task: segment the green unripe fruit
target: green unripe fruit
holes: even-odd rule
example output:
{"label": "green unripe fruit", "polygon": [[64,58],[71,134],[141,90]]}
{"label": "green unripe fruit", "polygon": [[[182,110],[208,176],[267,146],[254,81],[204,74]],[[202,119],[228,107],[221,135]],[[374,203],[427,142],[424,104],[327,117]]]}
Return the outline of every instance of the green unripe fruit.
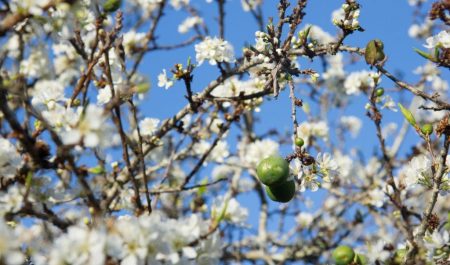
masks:
{"label": "green unripe fruit", "polygon": [[352,248],[348,246],[342,245],[343,246],[339,246],[333,251],[332,256],[333,259],[336,264],[337,265],[348,265],[352,263],[355,257],[355,253]]}
{"label": "green unripe fruit", "polygon": [[106,12],[111,13],[117,11],[120,7],[122,3],[122,0],[107,0],[103,5],[103,10]]}
{"label": "green unripe fruit", "polygon": [[366,63],[370,65],[374,65],[384,60],[385,59],[385,55],[383,49],[384,49],[384,45],[382,41],[378,39],[374,39],[369,42],[366,46],[365,53],[365,57]]}
{"label": "green unripe fruit", "polygon": [[284,203],[289,202],[295,195],[296,190],[295,185],[295,181],[291,180],[275,186],[267,186],[265,187],[267,195],[271,200]]}
{"label": "green unripe fruit", "polygon": [[284,182],[285,182],[289,175],[289,164],[285,159],[280,156],[269,156],[261,161],[258,165],[256,170],[259,180],[264,184],[268,186],[275,186]]}
{"label": "green unripe fruit", "polygon": [[295,145],[299,147],[302,147],[304,144],[304,140],[301,138],[297,137],[295,140]]}
{"label": "green unripe fruit", "polygon": [[377,97],[381,97],[384,93],[384,89],[382,88],[378,88],[376,91],[376,95]]}
{"label": "green unripe fruit", "polygon": [[430,124],[424,124],[421,129],[422,133],[426,135],[428,135],[432,134],[433,130],[433,126]]}
{"label": "green unripe fruit", "polygon": [[364,255],[360,254],[356,254],[354,262],[359,265],[367,265],[368,263],[367,259]]}

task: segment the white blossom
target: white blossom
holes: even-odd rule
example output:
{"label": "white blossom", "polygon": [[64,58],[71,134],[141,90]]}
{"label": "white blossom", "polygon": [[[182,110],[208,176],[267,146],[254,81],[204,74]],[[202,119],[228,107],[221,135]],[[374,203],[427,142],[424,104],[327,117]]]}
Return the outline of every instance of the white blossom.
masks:
{"label": "white blossom", "polygon": [[215,65],[219,62],[230,62],[230,63],[235,61],[233,47],[227,41],[220,39],[216,37],[212,38],[207,36],[201,43],[195,45],[196,59],[200,66],[203,62],[203,61],[208,60],[211,65]]}
{"label": "white blossom", "polygon": [[136,47],[141,47],[144,43],[145,37],[146,39],[146,34],[143,32],[137,32],[133,30],[131,30],[126,32],[123,36],[123,44],[125,52],[127,55],[131,55],[131,54]]}
{"label": "white blossom", "polygon": [[437,34],[437,35],[430,37],[426,39],[427,44],[423,46],[425,46],[427,48],[432,49],[436,47],[449,48],[450,48],[450,34],[446,31],[442,31]]}
{"label": "white blossom", "polygon": [[160,120],[155,118],[147,118],[149,117],[145,118],[139,122],[140,132],[142,136],[152,136],[156,131],[160,122]]}
{"label": "white blossom", "polygon": [[197,16],[192,16],[194,17],[189,17],[184,20],[178,27],[178,32],[181,33],[186,33],[192,28],[195,26],[203,23],[203,19]]}
{"label": "white blossom", "polygon": [[[443,250],[444,247],[448,247],[450,245],[449,238],[449,234],[447,230],[440,232],[436,229],[431,233],[427,232],[424,239],[425,245],[426,250],[427,248],[427,256],[429,261],[433,261],[436,259],[445,258],[443,257],[447,254],[448,255],[445,250]],[[437,250],[441,250],[440,255]]]}
{"label": "white blossom", "polygon": [[356,72],[352,72],[346,79],[344,83],[344,85],[345,91],[347,95],[357,95],[362,91],[360,90],[365,90],[371,88],[375,85],[373,79],[370,75],[370,74],[374,72],[369,72],[364,70],[362,71]]}
{"label": "white blossom", "polygon": [[55,80],[40,80],[35,84],[34,89],[31,93],[32,97],[32,104],[37,106],[41,105],[45,105],[51,109],[55,102],[61,101],[65,101],[64,92],[64,86],[61,85],[61,83]]}
{"label": "white blossom", "polygon": [[[9,187],[6,193],[0,193],[0,215],[7,212],[13,212],[13,213],[17,212],[22,208],[25,190],[18,186],[13,186]],[[30,195],[29,202],[33,201]]]}
{"label": "white blossom", "polygon": [[308,122],[306,121],[302,123],[297,127],[297,135],[305,139],[305,144],[308,145],[309,143],[309,138],[312,137],[323,138],[321,139],[327,140],[328,138],[328,134],[329,128],[326,122],[324,121],[318,121]]}
{"label": "white blossom", "polygon": [[173,81],[167,77],[167,74],[165,69],[163,69],[163,73],[159,74],[158,77],[158,86],[161,87],[165,87],[163,88],[167,89],[173,86]]}
{"label": "white blossom", "polygon": [[331,156],[329,153],[320,153],[317,155],[316,162],[317,166],[319,166],[319,172],[317,173],[320,173],[322,178],[325,182],[331,182],[335,176],[336,177],[339,173],[338,168],[338,166],[336,162]]}
{"label": "white blossom", "polygon": [[116,143],[113,138],[115,137],[113,132],[114,130],[112,125],[107,122],[107,117],[104,113],[103,109],[91,104],[84,109],[84,107],[79,107],[77,111],[77,118],[73,120],[72,123],[61,132],[62,139],[65,145],[76,144],[82,140],[85,147],[98,147],[96,146],[108,147]]}
{"label": "white blossom", "polygon": [[22,160],[19,154],[14,146],[11,142],[4,138],[0,138],[0,181],[2,177],[3,178],[10,179],[14,177],[22,162]]}
{"label": "white blossom", "polygon": [[3,218],[0,218],[0,260],[4,260],[7,265],[22,265],[25,260],[25,255],[21,251],[20,241],[18,240],[17,236],[11,228],[4,222]]}
{"label": "white blossom", "polygon": [[431,161],[427,156],[423,155],[419,155],[412,158],[408,165],[406,165],[402,171],[404,172],[404,179],[405,185],[410,186],[419,183],[420,180],[429,179],[432,177]]}
{"label": "white blossom", "polygon": [[258,140],[254,142],[250,143],[240,142],[238,145],[239,155],[244,163],[245,163],[249,166],[254,167],[263,159],[269,156],[278,154],[279,147],[278,143],[270,139],[265,139],[263,140]]}
{"label": "white blossom", "polygon": [[223,220],[236,224],[241,225],[245,223],[248,217],[248,210],[240,206],[239,202],[235,198],[231,198],[228,196],[218,196],[214,201],[211,207],[211,211],[214,218],[218,218],[222,216]]}
{"label": "white blossom", "polygon": [[367,259],[368,257],[369,264],[375,264],[377,260],[380,261],[384,261],[389,258],[390,254],[387,250],[384,249],[385,243],[384,241],[380,240],[379,240],[374,244],[369,245],[368,250],[366,254]]}
{"label": "white blossom", "polygon": [[190,0],[170,0],[170,4],[173,8],[177,10],[181,8],[183,6],[185,6],[189,4]]}
{"label": "white blossom", "polygon": [[353,138],[354,138],[358,135],[360,130],[362,126],[362,122],[358,117],[354,116],[343,116],[340,118],[340,122],[342,126],[350,132]]}
{"label": "white blossom", "polygon": [[255,10],[260,4],[261,6],[262,1],[263,0],[241,0],[242,6],[244,11],[246,11]]}
{"label": "white blossom", "polygon": [[312,222],[313,222],[314,218],[314,217],[311,213],[305,212],[301,212],[297,215],[296,220],[300,227],[309,227]]}
{"label": "white blossom", "polygon": [[57,265],[66,263],[68,264],[81,265],[86,264],[88,265],[101,264],[105,262],[105,257],[106,235],[104,231],[100,230],[91,230],[84,226],[78,225],[69,227],[67,233],[56,239],[54,243],[54,247],[50,253],[48,264],[51,265]]}

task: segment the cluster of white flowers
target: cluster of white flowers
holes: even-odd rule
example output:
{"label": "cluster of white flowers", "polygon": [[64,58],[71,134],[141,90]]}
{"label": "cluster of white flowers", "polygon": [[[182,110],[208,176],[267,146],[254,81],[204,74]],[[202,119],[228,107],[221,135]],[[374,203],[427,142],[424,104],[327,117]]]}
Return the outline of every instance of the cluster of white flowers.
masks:
{"label": "cluster of white flowers", "polygon": [[[139,9],[142,13],[143,18],[149,18],[153,11],[154,11],[160,6],[163,1],[164,0],[129,0],[130,4],[131,4],[138,7],[138,11]],[[181,3],[186,1],[178,0],[172,0],[171,3],[173,7],[177,9],[177,8],[181,7]]]}
{"label": "cluster of white flowers", "polygon": [[433,21],[429,19],[427,19],[422,23],[424,24],[415,24],[411,25],[408,31],[409,36],[413,38],[422,38],[427,37],[432,34],[431,33],[433,26]]}
{"label": "cluster of white flowers", "polygon": [[[304,165],[297,159],[294,160],[294,164],[291,167],[291,172],[300,184],[299,188],[301,192],[305,192],[306,190],[317,191],[320,187],[324,185],[332,182],[334,178],[340,174],[338,165],[336,161],[332,158],[330,154],[326,153],[319,153],[315,159],[315,163],[309,166]],[[319,182],[322,178],[323,183]]]}
{"label": "cluster of white flowers", "polygon": [[21,265],[25,261],[25,257],[21,250],[20,241],[17,240],[18,234],[10,227],[4,222],[3,218],[0,218],[0,260],[3,264],[12,265]]}
{"label": "cluster of white flowers", "polygon": [[414,73],[425,77],[426,81],[431,83],[431,89],[435,90],[436,91],[447,91],[449,86],[447,81],[440,76],[441,72],[439,68],[434,64],[430,63],[432,62],[427,62],[424,66],[420,66],[414,70]]}
{"label": "cluster of white flowers", "polygon": [[86,147],[108,147],[117,144],[117,135],[115,134],[113,125],[107,122],[108,116],[104,115],[104,110],[96,105],[91,104],[86,107],[78,107],[76,111],[70,108],[66,108],[59,105],[55,105],[55,108],[47,111],[43,111],[43,115],[49,123],[51,125],[60,133],[63,143],[68,145],[79,144],[81,140]]}
{"label": "cluster of white flowers", "polygon": [[314,41],[316,41],[321,44],[327,44],[334,41],[334,37],[332,35],[325,31],[320,27],[316,25],[311,25],[307,24],[302,30],[303,31],[310,27],[310,31],[309,32],[308,37]]}
{"label": "cluster of white flowers", "polygon": [[[10,186],[6,192],[0,192],[0,216],[2,216],[7,213],[13,213],[17,212],[21,209],[23,202],[23,196],[25,192],[25,191],[21,186],[13,185],[15,186]],[[31,195],[29,201],[33,201],[31,197]]]}
{"label": "cluster of white flowers", "polygon": [[212,38],[208,36],[200,43],[195,45],[196,57],[197,63],[202,64],[207,59],[211,65],[215,65],[220,62],[226,62],[231,63],[235,61],[234,52],[232,45],[229,42],[216,37]]}
{"label": "cluster of white flowers", "polygon": [[[232,97],[236,97],[240,95],[249,95],[254,94],[263,90],[265,82],[259,78],[254,78],[247,80],[240,80],[234,77],[229,79],[225,82],[214,89],[211,94],[216,97],[223,97],[227,98]],[[258,106],[263,102],[263,98],[257,97],[256,98],[243,101],[247,109],[252,109],[259,113],[260,110]],[[224,102],[223,105],[225,107],[230,107],[230,102]]]}
{"label": "cluster of white flowers", "polygon": [[302,123],[297,127],[297,135],[305,140],[305,144],[308,145],[311,137],[320,138],[326,141],[328,140],[328,136],[329,128],[326,122],[324,121],[316,121],[308,122],[306,121]]}
{"label": "cluster of white flowers", "polygon": [[277,142],[270,139],[265,139],[261,140],[257,140],[251,143],[249,143],[242,141],[238,144],[239,156],[244,164],[250,167],[255,168],[260,161],[265,158],[269,156],[278,154],[279,150],[279,145]]}
{"label": "cluster of white flowers", "polygon": [[449,32],[443,30],[436,35],[428,38],[426,40],[427,44],[423,46],[430,49],[439,48],[450,48],[450,36]]}
{"label": "cluster of white flowers", "polygon": [[406,187],[413,187],[413,185],[420,183],[430,183],[432,176],[432,166],[431,168],[432,162],[428,157],[424,155],[420,155],[412,158],[408,165],[406,165],[402,171],[404,176],[403,180]]}
{"label": "cluster of white flowers", "polygon": [[385,249],[386,242],[383,240],[379,240],[367,246],[367,250],[366,254],[369,264],[375,264],[378,262],[383,262],[387,260],[390,256],[390,252]]}
{"label": "cluster of white flowers", "polygon": [[218,220],[216,219],[221,219],[237,225],[244,225],[247,220],[248,216],[248,209],[241,207],[238,201],[234,198],[230,198],[230,197],[226,195],[224,196],[220,196],[215,199],[211,207],[211,212],[213,219]]}
{"label": "cluster of white flowers", "polygon": [[[128,85],[127,77],[123,70],[122,70],[124,66],[123,63],[115,51],[111,49],[108,54],[112,80],[112,84],[114,88],[114,92],[116,97],[120,97],[120,95],[126,94],[129,87]],[[97,96],[97,104],[102,105],[108,103],[112,98],[112,93],[110,84],[109,83],[99,90],[99,94]],[[100,67],[101,63],[105,63],[103,56],[98,65],[94,68],[96,72],[99,76],[103,76],[103,80],[109,80],[107,76]]]}
{"label": "cluster of white flowers", "polygon": [[[71,226],[66,233],[62,234],[55,239],[48,252],[41,252],[40,248],[32,249],[32,260],[36,265],[53,264],[103,264],[108,258],[123,265],[154,264],[217,264],[221,253],[221,241],[218,233],[212,233],[207,239],[196,244],[191,244],[208,232],[209,222],[196,215],[178,219],[169,219],[156,212],[149,216],[145,215],[139,217],[129,216],[121,216],[115,221],[105,226],[92,227],[82,224]],[[3,228],[0,222],[0,231]],[[5,244],[10,248],[15,247]],[[0,246],[0,258],[2,253]],[[10,252],[5,254],[14,254]]]}
{"label": "cluster of white flowers", "polygon": [[[219,141],[214,147],[210,153],[207,158],[207,161],[224,162],[225,158],[229,156],[228,144],[224,141]],[[200,156],[200,157],[204,154],[211,148],[211,144],[207,141],[206,140],[202,140],[196,143],[195,143],[193,147],[192,146],[193,152],[194,154]]]}
{"label": "cluster of white flowers", "polygon": [[42,105],[46,106],[49,109],[53,109],[56,103],[61,102],[65,102],[66,100],[64,92],[64,86],[59,82],[55,80],[40,80],[34,85],[34,90],[30,93],[33,97],[32,98],[32,104],[38,107]]}
{"label": "cluster of white flowers", "polygon": [[375,84],[373,79],[371,76],[375,72],[369,72],[365,70],[361,70],[363,71],[353,72],[349,75],[347,77],[344,83],[344,85],[345,91],[347,95],[358,95],[361,91],[362,90],[366,90],[374,87]]}
{"label": "cluster of white flowers", "polygon": [[362,126],[362,120],[355,116],[343,116],[340,118],[340,122],[343,128],[344,128],[350,132],[353,138],[354,138],[358,135],[360,130]]}
{"label": "cluster of white flowers", "polygon": [[31,77],[40,78],[46,77],[50,75],[51,70],[49,67],[50,64],[47,52],[43,46],[38,46],[33,49],[27,59],[21,61],[20,66],[20,72],[25,76]]}
{"label": "cluster of white flowers", "polygon": [[426,250],[427,248],[427,257],[430,262],[436,261],[447,261],[450,257],[450,239],[449,232],[446,230],[439,232],[438,230],[434,230],[433,233],[427,233],[424,239]]}
{"label": "cluster of white flowers", "polygon": [[359,6],[357,9],[354,4],[350,4],[346,3],[342,5],[340,9],[335,10],[332,14],[332,21],[334,25],[344,28],[348,30],[356,30],[360,28],[360,25],[358,19],[360,15],[360,11]]}
{"label": "cluster of white flowers", "polygon": [[146,34],[142,32],[137,32],[134,30],[130,30],[123,35],[123,44],[125,52],[128,55],[132,54],[133,51],[141,46],[146,37]]}
{"label": "cluster of white flowers", "polygon": [[28,13],[37,16],[41,15],[43,12],[43,8],[51,1],[49,0],[14,0],[10,1],[9,6],[14,13],[20,12],[21,13]]}
{"label": "cluster of white flowers", "polygon": [[0,181],[2,178],[9,179],[14,177],[16,173],[22,162],[22,160],[14,145],[6,139],[0,137]]}
{"label": "cluster of white flowers", "polygon": [[143,136],[152,136],[156,131],[160,122],[160,120],[155,118],[147,118],[149,117],[142,119],[139,123],[140,130],[140,134]]}

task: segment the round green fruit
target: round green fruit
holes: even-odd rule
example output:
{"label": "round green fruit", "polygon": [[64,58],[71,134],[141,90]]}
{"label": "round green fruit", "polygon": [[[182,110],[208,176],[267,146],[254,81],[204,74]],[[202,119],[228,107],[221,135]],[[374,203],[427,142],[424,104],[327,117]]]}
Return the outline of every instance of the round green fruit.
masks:
{"label": "round green fruit", "polygon": [[433,130],[433,126],[430,124],[424,124],[421,129],[422,133],[426,135],[428,135],[432,134]]}
{"label": "round green fruit", "polygon": [[120,7],[122,3],[122,0],[108,0],[103,4],[103,8],[105,12],[111,13],[117,11]]}
{"label": "round green fruit", "polygon": [[266,191],[267,194],[270,199],[274,201],[285,203],[289,202],[295,195],[296,190],[295,185],[295,181],[291,180],[275,186],[267,186],[265,187]]}
{"label": "round green fruit", "polygon": [[348,246],[342,245],[343,246],[339,246],[333,251],[332,256],[333,259],[336,264],[337,265],[348,265],[352,263],[355,257],[355,253],[352,248]]}
{"label": "round green fruit", "polygon": [[381,97],[384,93],[384,89],[382,88],[378,88],[376,91],[376,95],[377,97]]}
{"label": "round green fruit", "polygon": [[304,140],[301,138],[297,137],[295,140],[295,145],[299,147],[302,147],[304,144]]}
{"label": "round green fruit", "polygon": [[289,175],[289,164],[285,159],[280,156],[269,156],[261,161],[258,165],[256,170],[258,178],[264,184],[268,186],[274,186],[285,182]]}

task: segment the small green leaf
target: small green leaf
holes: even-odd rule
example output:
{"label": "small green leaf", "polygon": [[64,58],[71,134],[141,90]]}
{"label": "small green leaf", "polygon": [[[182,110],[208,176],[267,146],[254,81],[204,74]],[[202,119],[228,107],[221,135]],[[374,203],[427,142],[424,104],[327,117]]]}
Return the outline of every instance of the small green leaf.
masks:
{"label": "small green leaf", "polygon": [[150,89],[150,84],[147,82],[143,83],[142,83],[135,86],[136,92],[140,94],[145,93]]}
{"label": "small green leaf", "polygon": [[99,165],[95,167],[93,167],[88,169],[89,172],[93,174],[101,174],[105,173],[105,169],[100,165]]}
{"label": "small green leaf", "polygon": [[405,118],[411,125],[415,127],[416,126],[416,122],[414,117],[412,113],[401,104],[399,102],[398,105],[402,113]]}
{"label": "small green leaf", "polygon": [[[197,193],[200,196],[204,194],[207,190],[207,187],[206,186],[202,186],[198,188]],[[200,184],[204,185],[208,183],[208,179],[204,179]]]}
{"label": "small green leaf", "polygon": [[30,170],[30,173],[29,171],[26,177],[25,184],[25,185],[27,188],[31,187],[32,184],[33,174]]}
{"label": "small green leaf", "polygon": [[433,62],[436,62],[436,58],[434,57],[430,54],[418,49],[414,48],[414,51],[423,57]]}

